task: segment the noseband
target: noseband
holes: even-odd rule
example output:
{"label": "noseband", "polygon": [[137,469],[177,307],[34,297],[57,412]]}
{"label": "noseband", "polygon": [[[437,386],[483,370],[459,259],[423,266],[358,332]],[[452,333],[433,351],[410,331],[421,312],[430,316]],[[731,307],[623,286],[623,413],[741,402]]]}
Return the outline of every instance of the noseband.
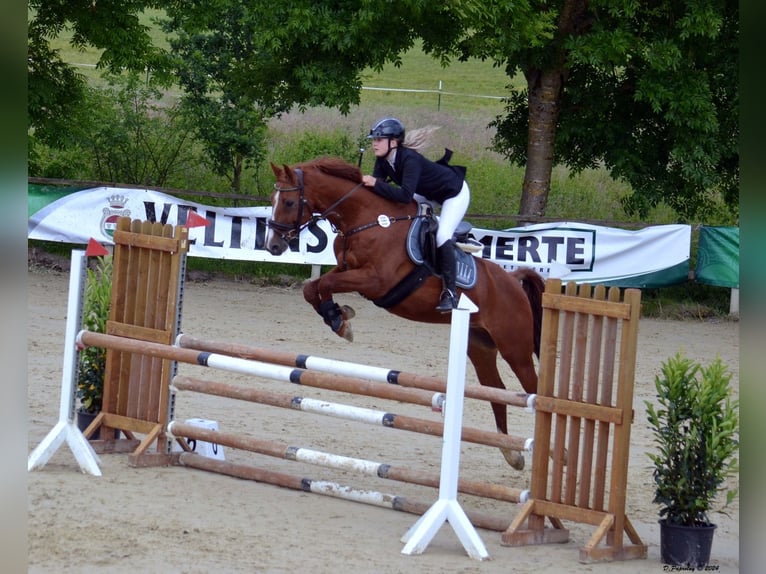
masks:
{"label": "noseband", "polygon": [[301,224],[304,208],[309,203],[305,196],[305,191],[303,177],[303,170],[296,168],[294,170],[297,176],[297,186],[285,188],[280,188],[277,182],[274,185],[274,190],[279,193],[286,192],[299,192],[299,206],[296,221],[292,224],[277,222],[270,218],[267,222],[267,227],[278,233],[281,239],[289,243],[293,239],[299,235],[302,230],[317,222],[319,220],[326,219],[331,215],[335,208],[349,197],[358,189],[364,185],[361,181],[349,191],[337,200],[320,215],[312,215],[305,223]]}
{"label": "noseband", "polygon": [[267,227],[278,233],[281,239],[289,243],[293,239],[298,236],[303,229],[313,222],[313,218],[309,219],[304,225],[300,224],[303,215],[304,207],[308,202],[305,197],[305,193],[303,181],[303,172],[299,169],[294,169],[298,181],[298,185],[294,187],[284,188],[280,188],[277,182],[274,185],[274,190],[280,193],[295,192],[299,192],[299,201],[298,214],[295,223],[291,224],[283,223],[275,221],[271,218],[267,221]]}

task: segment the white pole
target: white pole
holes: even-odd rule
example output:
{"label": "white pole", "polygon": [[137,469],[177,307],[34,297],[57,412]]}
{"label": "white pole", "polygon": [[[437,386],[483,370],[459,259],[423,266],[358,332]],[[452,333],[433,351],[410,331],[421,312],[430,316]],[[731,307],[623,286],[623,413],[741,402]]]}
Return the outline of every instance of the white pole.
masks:
{"label": "white pole", "polygon": [[445,521],[450,523],[470,557],[481,560],[489,559],[489,553],[467,516],[457,501],[457,497],[466,364],[466,356],[470,313],[478,312],[478,308],[465,294],[461,294],[458,309],[452,310],[445,414],[439,494],[439,498],[404,535],[401,540],[406,543],[401,553],[409,555],[422,553]]}
{"label": "white pole", "polygon": [[72,250],[64,350],[64,354],[59,416],[59,421],[38,446],[28,456],[28,471],[44,466],[62,443],[66,440],[82,470],[96,476],[101,476],[98,457],[90,444],[74,422],[77,367],[77,353],[75,341],[80,328],[84,279],[86,264],[85,250]]}
{"label": "white pole", "polygon": [[739,315],[739,288],[732,288],[730,294],[730,307],[729,314],[733,316]]}

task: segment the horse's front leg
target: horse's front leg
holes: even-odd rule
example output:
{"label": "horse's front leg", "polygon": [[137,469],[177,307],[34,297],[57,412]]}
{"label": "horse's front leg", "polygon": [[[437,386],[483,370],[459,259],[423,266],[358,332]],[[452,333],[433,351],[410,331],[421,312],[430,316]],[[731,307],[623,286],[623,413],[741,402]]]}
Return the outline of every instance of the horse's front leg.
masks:
{"label": "horse's front leg", "polygon": [[[353,308],[347,305],[339,305],[333,300],[332,291],[324,290],[325,296],[321,296],[320,281],[326,276],[323,276],[318,279],[307,282],[304,286],[303,290],[304,298],[315,310],[322,317],[324,321],[337,335],[353,342],[353,332],[349,320],[355,316],[355,312]],[[332,273],[336,270],[331,270],[328,274]]]}

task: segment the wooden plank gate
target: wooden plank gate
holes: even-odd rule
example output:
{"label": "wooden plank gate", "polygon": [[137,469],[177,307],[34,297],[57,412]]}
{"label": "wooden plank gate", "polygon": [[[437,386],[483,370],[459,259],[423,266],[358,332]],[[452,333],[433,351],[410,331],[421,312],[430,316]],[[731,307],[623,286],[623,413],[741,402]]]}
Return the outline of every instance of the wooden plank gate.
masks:
{"label": "wooden plank gate", "polygon": [[[120,217],[114,235],[112,293],[106,334],[171,345],[178,333],[180,320],[182,280],[185,272],[185,259],[188,248],[188,228]],[[167,452],[166,429],[170,416],[170,383],[176,366],[173,361],[139,354],[107,349],[102,410],[84,432],[87,439],[100,427],[102,437],[109,436],[116,430],[122,431],[128,439],[95,441],[94,448],[99,452],[125,452],[135,449],[130,458],[142,455],[156,440],[158,453]],[[142,440],[137,439],[134,433],[145,435]]]}
{"label": "wooden plank gate", "polygon": [[[563,526],[562,520],[594,525],[596,529],[589,541],[580,551],[580,562],[619,560],[646,558],[647,549],[625,514],[637,340],[641,292],[637,289],[626,289],[621,302],[619,288],[592,287],[568,282],[564,294],[560,279],[547,279],[543,301],[543,322],[530,497],[502,537],[502,544],[513,546],[567,542],[570,534]],[[546,527],[546,517],[553,527]],[[631,543],[625,544],[624,533]]]}

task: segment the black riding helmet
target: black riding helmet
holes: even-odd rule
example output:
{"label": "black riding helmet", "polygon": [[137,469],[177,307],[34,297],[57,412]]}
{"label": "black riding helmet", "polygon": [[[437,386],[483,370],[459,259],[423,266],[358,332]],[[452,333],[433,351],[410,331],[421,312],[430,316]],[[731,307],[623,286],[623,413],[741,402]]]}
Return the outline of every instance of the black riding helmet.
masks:
{"label": "black riding helmet", "polygon": [[403,143],[405,134],[405,129],[403,124],[398,119],[390,117],[386,117],[376,122],[369,132],[368,139],[377,138],[395,139],[402,143]]}

